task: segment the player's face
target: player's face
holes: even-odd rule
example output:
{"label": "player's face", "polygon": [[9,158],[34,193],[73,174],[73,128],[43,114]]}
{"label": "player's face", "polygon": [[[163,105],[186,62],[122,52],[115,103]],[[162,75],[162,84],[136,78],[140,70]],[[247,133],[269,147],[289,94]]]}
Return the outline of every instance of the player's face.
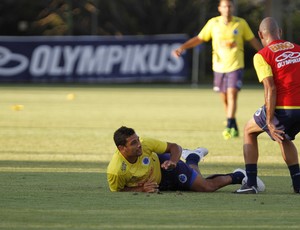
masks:
{"label": "player's face", "polygon": [[226,17],[230,17],[232,15],[233,11],[234,8],[232,3],[229,1],[221,1],[219,6],[218,9],[221,15],[222,16]]}
{"label": "player's face", "polygon": [[126,146],[125,144],[126,155],[130,157],[137,157],[141,155],[142,155],[142,149],[141,144],[139,138],[136,134],[133,134],[133,135],[129,137],[125,140],[127,140]]}

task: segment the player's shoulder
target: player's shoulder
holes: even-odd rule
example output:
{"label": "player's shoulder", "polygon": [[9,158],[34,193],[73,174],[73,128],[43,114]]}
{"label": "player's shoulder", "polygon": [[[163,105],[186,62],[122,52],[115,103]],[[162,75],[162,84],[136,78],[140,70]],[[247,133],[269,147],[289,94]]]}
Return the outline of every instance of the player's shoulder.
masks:
{"label": "player's shoulder", "polygon": [[113,155],[111,160],[108,165],[107,169],[107,173],[112,174],[119,174],[125,171],[124,169],[125,165],[126,164],[124,158],[117,149],[116,151]]}
{"label": "player's shoulder", "polygon": [[[216,24],[223,23],[223,19],[222,16],[218,16],[214,17],[210,19],[209,19],[207,23],[210,24]],[[236,23],[247,24],[247,21],[243,18],[237,16],[233,16],[232,19],[232,21]]]}
{"label": "player's shoulder", "polygon": [[289,42],[295,46],[293,47],[296,47],[299,51],[300,49],[300,44]]}
{"label": "player's shoulder", "polygon": [[147,136],[144,136],[140,137],[140,139],[141,143],[145,143],[155,141],[157,141],[157,139]]}
{"label": "player's shoulder", "polygon": [[161,143],[165,141],[158,140],[158,139],[146,136],[142,137],[140,137],[140,141],[142,145],[145,145],[150,144],[148,145],[154,144]]}
{"label": "player's shoulder", "polygon": [[167,143],[166,141],[162,141],[151,137],[144,137],[140,138],[140,139],[143,151],[143,153],[147,154],[148,155],[153,153],[151,152],[157,152],[155,153],[162,152],[167,148]]}
{"label": "player's shoulder", "polygon": [[143,148],[143,153],[146,149],[150,148],[151,150],[151,148],[154,144],[158,142],[158,140],[151,137],[145,136],[141,137],[140,136],[140,141]]}
{"label": "player's shoulder", "polygon": [[257,52],[253,57],[254,66],[256,63],[258,64],[262,62],[263,60],[264,62],[264,58],[260,52]]}
{"label": "player's shoulder", "polygon": [[244,18],[236,16],[233,16],[233,21],[241,24],[247,24],[247,22]]}
{"label": "player's shoulder", "polygon": [[222,18],[221,16],[218,16],[210,18],[207,22],[208,24],[212,24],[221,22]]}

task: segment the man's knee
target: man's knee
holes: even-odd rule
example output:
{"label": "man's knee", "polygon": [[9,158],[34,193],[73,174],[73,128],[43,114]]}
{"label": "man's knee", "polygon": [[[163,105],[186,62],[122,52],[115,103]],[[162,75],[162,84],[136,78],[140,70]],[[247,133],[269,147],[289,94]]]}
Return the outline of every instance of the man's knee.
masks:
{"label": "man's knee", "polygon": [[253,118],[251,118],[246,124],[244,127],[244,135],[258,136],[262,131],[263,133],[263,130],[258,126]]}

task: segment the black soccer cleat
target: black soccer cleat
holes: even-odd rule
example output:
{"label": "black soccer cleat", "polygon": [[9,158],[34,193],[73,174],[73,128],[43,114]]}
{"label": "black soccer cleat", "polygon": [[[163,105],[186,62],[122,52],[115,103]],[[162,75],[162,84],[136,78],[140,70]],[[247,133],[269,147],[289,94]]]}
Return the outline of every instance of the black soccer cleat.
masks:
{"label": "black soccer cleat", "polygon": [[295,189],[294,187],[294,193],[296,193],[300,194],[300,188]]}
{"label": "black soccer cleat", "polygon": [[245,184],[243,185],[242,185],[240,189],[237,190],[233,193],[240,194],[256,194],[258,193],[258,189],[254,186],[251,186],[251,187],[246,184]]}

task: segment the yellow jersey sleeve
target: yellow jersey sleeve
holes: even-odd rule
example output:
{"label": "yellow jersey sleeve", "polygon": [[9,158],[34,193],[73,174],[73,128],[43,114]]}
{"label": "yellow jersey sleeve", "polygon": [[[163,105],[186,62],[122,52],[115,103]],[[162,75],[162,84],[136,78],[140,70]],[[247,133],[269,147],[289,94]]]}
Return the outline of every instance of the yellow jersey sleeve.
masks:
{"label": "yellow jersey sleeve", "polygon": [[212,29],[214,24],[215,24],[214,20],[210,19],[205,25],[202,29],[198,35],[198,37],[202,40],[206,42],[210,41],[212,38]]}
{"label": "yellow jersey sleeve", "polygon": [[267,77],[273,77],[273,74],[271,66],[268,64],[262,56],[261,54],[257,53],[254,56],[253,60],[255,69],[259,80],[259,82],[261,82]]}
{"label": "yellow jersey sleeve", "polygon": [[247,20],[241,20],[242,27],[244,28],[243,31],[244,31],[243,36],[244,40],[249,41],[253,39],[255,37],[251,29],[246,21]]}
{"label": "yellow jersey sleeve", "polygon": [[109,186],[110,190],[113,192],[115,192],[119,190],[124,188],[125,182],[124,177],[120,176],[116,174],[111,173],[107,173],[107,179]]}
{"label": "yellow jersey sleeve", "polygon": [[126,160],[121,154],[118,150],[116,150],[107,168],[107,180],[111,191],[118,191],[121,189],[123,189],[126,183],[126,177],[123,175],[126,175],[126,167],[127,169],[126,163],[127,161]]}
{"label": "yellow jersey sleeve", "polygon": [[160,154],[165,152],[167,148],[167,142],[164,142],[156,139],[145,137],[146,138],[141,138],[141,142],[143,147],[143,152],[148,153],[146,154],[151,154],[153,152]]}

